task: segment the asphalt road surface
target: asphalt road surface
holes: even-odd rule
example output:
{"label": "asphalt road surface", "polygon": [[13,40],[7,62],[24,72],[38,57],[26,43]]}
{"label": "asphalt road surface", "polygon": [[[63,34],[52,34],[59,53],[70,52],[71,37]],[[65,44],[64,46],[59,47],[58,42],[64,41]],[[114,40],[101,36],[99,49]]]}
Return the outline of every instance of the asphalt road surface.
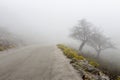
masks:
{"label": "asphalt road surface", "polygon": [[26,47],[14,50],[11,50],[0,53],[0,80],[82,80],[75,70],[73,68],[69,63],[68,59],[66,59],[66,58],[59,49],[55,46],[42,46],[44,47],[38,46],[28,46],[30,47]]}

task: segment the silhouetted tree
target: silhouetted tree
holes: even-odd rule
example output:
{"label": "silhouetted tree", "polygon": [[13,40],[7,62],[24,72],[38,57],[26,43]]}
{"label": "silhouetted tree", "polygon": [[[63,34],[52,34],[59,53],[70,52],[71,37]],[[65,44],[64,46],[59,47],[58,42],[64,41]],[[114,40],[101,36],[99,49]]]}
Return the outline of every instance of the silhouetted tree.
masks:
{"label": "silhouetted tree", "polygon": [[7,30],[6,28],[0,27],[0,48],[4,48],[5,49],[17,46],[18,44],[19,42],[20,44],[20,40],[14,37],[16,36],[14,35]]}
{"label": "silhouetted tree", "polygon": [[88,40],[87,44],[95,49],[97,53],[97,58],[99,58],[99,56],[101,52],[101,51],[105,50],[109,48],[115,48],[113,44],[110,40],[111,39],[107,37],[99,32],[97,31],[99,30],[94,30],[94,32],[91,37],[89,41]]}
{"label": "silhouetted tree", "polygon": [[78,25],[74,27],[73,28],[70,35],[71,37],[76,39],[82,42],[81,43],[81,44],[79,48],[79,50],[81,53],[84,46],[89,40],[93,32],[92,27],[93,25],[85,20],[86,19],[81,19],[83,20],[80,20]]}

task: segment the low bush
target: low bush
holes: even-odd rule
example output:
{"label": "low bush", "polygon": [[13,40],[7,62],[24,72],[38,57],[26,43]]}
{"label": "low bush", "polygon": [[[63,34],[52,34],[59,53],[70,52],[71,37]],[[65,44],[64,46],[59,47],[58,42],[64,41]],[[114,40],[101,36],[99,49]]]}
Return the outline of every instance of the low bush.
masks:
{"label": "low bush", "polygon": [[95,59],[91,58],[86,58],[86,59],[89,63],[90,64],[95,67],[99,67],[99,65],[97,61]]}
{"label": "low bush", "polygon": [[116,80],[120,80],[120,76],[118,76]]}
{"label": "low bush", "polygon": [[98,63],[94,61],[91,61],[88,63],[95,67],[98,67],[100,65]]}
{"label": "low bush", "polygon": [[1,46],[0,47],[0,51],[6,50],[5,49],[5,48]]}

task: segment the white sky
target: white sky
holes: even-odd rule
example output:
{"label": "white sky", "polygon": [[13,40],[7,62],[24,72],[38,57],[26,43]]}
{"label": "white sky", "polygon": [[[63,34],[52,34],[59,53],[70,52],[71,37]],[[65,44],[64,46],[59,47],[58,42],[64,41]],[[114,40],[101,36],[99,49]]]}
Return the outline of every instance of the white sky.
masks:
{"label": "white sky", "polygon": [[101,29],[116,42],[114,43],[118,43],[120,46],[120,4],[120,0],[0,0],[0,26],[9,28],[16,33],[22,35],[29,37],[32,37],[33,40],[43,40],[43,42],[46,38],[50,40],[51,41],[59,41],[67,39],[65,38],[69,33],[70,28],[77,24],[77,21],[83,18],[84,18],[91,22],[97,26],[103,28]]}

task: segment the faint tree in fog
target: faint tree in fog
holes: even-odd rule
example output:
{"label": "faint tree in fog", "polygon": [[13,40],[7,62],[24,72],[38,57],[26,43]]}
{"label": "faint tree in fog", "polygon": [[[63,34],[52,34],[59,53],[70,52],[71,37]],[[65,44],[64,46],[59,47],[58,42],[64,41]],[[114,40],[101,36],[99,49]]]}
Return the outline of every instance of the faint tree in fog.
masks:
{"label": "faint tree in fog", "polygon": [[83,20],[80,20],[77,26],[73,27],[70,35],[71,37],[76,39],[82,42],[81,43],[81,44],[79,48],[79,50],[81,53],[84,46],[89,40],[93,32],[92,27],[93,25],[85,20],[86,19],[81,19]]}
{"label": "faint tree in fog", "polygon": [[98,30],[94,30],[94,32],[91,37],[87,44],[95,49],[97,53],[97,58],[99,58],[99,56],[101,52],[101,51],[105,50],[109,48],[115,48],[113,44],[110,40],[111,39],[105,36],[100,32]]}
{"label": "faint tree in fog", "polygon": [[19,41],[16,37],[15,39],[15,36],[11,34],[8,30],[2,27],[0,27],[0,47],[8,49],[6,48],[9,48],[14,46],[18,46],[17,45]]}
{"label": "faint tree in fog", "polygon": [[10,44],[8,40],[10,34],[9,33],[7,30],[1,27],[0,28],[0,46],[5,46],[9,44]]}

